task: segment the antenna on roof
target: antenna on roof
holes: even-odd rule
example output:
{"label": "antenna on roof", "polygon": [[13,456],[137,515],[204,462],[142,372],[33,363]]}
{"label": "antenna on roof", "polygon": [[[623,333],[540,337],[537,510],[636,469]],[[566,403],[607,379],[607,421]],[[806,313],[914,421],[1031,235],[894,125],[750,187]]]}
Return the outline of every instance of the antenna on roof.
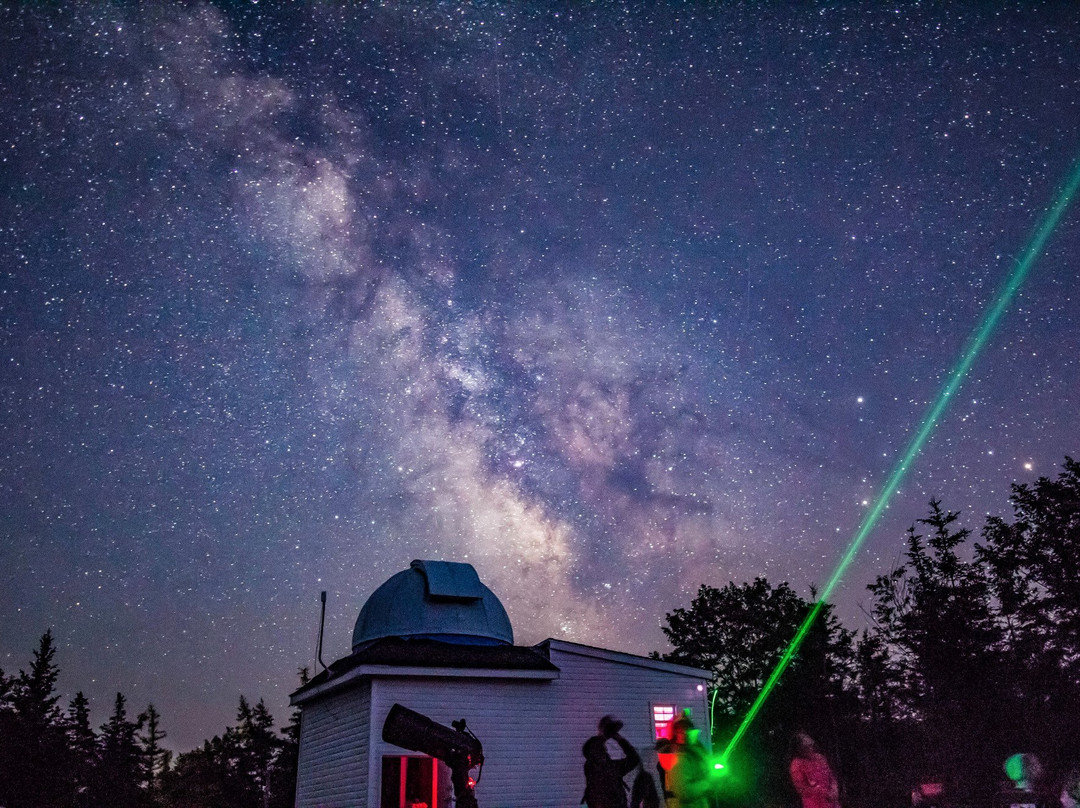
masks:
{"label": "antenna on roof", "polygon": [[324,625],[325,619],[326,599],[327,595],[326,591],[321,591],[320,595],[321,605],[320,623],[319,628],[317,652],[317,663],[322,666],[323,670],[327,670],[327,666],[322,662],[322,649]]}

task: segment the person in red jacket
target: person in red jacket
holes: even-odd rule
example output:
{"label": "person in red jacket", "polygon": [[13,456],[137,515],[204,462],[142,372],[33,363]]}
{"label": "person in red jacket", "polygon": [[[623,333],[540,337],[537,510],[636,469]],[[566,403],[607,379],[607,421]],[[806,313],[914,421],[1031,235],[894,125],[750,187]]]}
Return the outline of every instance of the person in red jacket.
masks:
{"label": "person in red jacket", "polygon": [[799,731],[794,738],[794,751],[789,770],[792,783],[801,799],[803,808],[840,808],[838,783],[825,757],[818,749],[813,739],[805,733]]}

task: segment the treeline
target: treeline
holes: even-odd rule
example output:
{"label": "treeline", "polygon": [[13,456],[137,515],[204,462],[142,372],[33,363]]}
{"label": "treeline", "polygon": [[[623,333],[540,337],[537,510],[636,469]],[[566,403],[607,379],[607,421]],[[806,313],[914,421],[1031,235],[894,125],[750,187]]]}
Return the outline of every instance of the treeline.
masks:
{"label": "treeline", "polygon": [[[1075,729],[1080,713],[1080,464],[1067,456],[1059,477],[1012,487],[1012,520],[988,517],[977,541],[939,501],[931,501],[928,514],[908,531],[903,562],[868,585],[867,627],[858,633],[844,627],[825,604],[784,674],[763,704],[730,758],[729,775],[719,782],[719,805],[773,806],[798,804],[788,783],[789,740],[797,729],[808,732],[830,758],[842,783],[844,808],[876,808],[909,805],[914,785],[942,781],[953,806],[993,805],[1003,778],[1002,761],[1015,752],[1037,753],[1052,780],[1080,764],[1080,736]],[[94,731],[86,697],[78,692],[64,711],[55,690],[58,671],[52,634],[46,631],[28,669],[12,676],[0,671],[0,805],[4,808],[224,808],[284,808],[293,804],[299,736],[298,713],[279,731],[264,703],[240,699],[235,726],[174,760],[161,744],[166,736],[154,705],[131,718],[123,695],[117,694],[109,719]],[[813,605],[785,583],[775,586],[760,578],[748,583],[701,587],[690,605],[667,614],[664,629],[674,649],[663,658],[715,671],[711,691],[715,747],[725,749]]]}
{"label": "treeline", "polygon": [[[1046,768],[1045,786],[1056,802],[1054,782],[1080,763],[1080,529],[1080,464],[1067,457],[1059,477],[1012,487],[1012,520],[988,517],[977,540],[935,499],[926,517],[908,530],[902,562],[868,586],[867,628],[857,633],[844,627],[826,604],[789,666],[734,751],[722,794],[733,804],[797,804],[787,782],[788,742],[798,728],[814,737],[838,770],[844,807],[910,805],[912,788],[922,782],[943,782],[952,805],[991,805],[1003,784],[1003,760],[1015,752],[1035,752]],[[664,630],[675,649],[663,658],[714,670],[714,744],[724,749],[813,604],[797,595],[786,583],[775,587],[761,577],[750,584],[701,587],[689,608],[669,612]]]}
{"label": "treeline", "polygon": [[[288,808],[294,801],[299,734],[299,715],[295,712],[286,726],[275,732],[273,718],[262,699],[253,706],[241,695],[235,724],[197,749],[175,757],[160,744],[167,737],[154,704],[131,718],[124,695],[117,693],[109,719],[95,731],[91,723],[88,699],[79,691],[63,711],[55,688],[58,675],[53,637],[50,630],[43,635],[28,670],[9,676],[0,670],[0,805],[4,808],[98,808]],[[307,681],[307,670],[301,670],[301,684]]]}

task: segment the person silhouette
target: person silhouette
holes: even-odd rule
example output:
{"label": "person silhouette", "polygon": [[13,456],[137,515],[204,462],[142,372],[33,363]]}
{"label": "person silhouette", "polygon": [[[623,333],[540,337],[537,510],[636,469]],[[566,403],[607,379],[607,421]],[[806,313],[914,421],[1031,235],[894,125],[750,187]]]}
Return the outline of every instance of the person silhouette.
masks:
{"label": "person silhouette", "polygon": [[[627,788],[623,778],[640,764],[640,756],[634,748],[620,733],[624,723],[606,714],[598,723],[598,733],[585,741],[582,750],[584,758],[585,790],[582,801],[589,808],[627,808]],[[615,741],[624,753],[622,758],[612,759],[606,746],[609,740]]]}
{"label": "person silhouette", "polygon": [[810,736],[804,732],[796,732],[793,742],[793,753],[789,768],[791,781],[802,802],[802,808],[840,808],[838,783],[826,759]]}

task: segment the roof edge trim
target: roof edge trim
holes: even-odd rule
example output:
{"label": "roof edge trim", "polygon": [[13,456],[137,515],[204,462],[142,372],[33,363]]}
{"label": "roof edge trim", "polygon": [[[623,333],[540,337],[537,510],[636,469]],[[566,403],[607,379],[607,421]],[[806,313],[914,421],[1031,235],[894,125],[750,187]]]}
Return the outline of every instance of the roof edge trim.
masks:
{"label": "roof edge trim", "polygon": [[547,638],[533,648],[549,648],[566,653],[589,657],[637,667],[642,667],[707,681],[711,681],[714,676],[713,671],[650,658],[625,652],[615,651],[552,638]]}

